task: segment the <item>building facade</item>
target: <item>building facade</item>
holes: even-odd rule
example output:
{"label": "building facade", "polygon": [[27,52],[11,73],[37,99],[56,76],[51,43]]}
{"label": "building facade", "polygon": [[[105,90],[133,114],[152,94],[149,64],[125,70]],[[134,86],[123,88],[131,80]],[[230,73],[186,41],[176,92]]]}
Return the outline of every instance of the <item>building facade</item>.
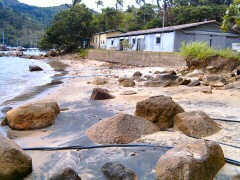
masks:
{"label": "building facade", "polygon": [[210,46],[214,48],[219,49],[231,48],[232,43],[240,43],[240,32],[230,29],[228,32],[224,33],[220,30],[220,25],[214,20],[210,21],[180,25],[168,27],[150,29],[146,30],[142,30],[125,33],[119,35],[111,36],[107,37],[107,45],[106,49],[109,50],[113,49],[120,50],[124,49],[121,42],[128,41],[131,47],[127,50],[138,51],[142,51],[165,52],[170,52],[179,51],[181,47],[182,43],[186,43],[198,41],[202,41],[207,42]]}
{"label": "building facade", "polygon": [[111,36],[116,36],[124,33],[122,32],[124,31],[116,30],[111,30],[109,31],[101,32],[94,34],[92,38],[91,39],[90,43],[90,47],[95,48],[106,49],[107,45],[107,38]]}

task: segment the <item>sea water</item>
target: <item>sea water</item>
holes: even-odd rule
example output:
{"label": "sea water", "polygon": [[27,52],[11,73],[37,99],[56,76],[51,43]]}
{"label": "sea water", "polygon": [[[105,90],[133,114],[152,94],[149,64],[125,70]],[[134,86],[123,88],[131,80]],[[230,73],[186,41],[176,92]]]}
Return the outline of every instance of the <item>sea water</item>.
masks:
{"label": "sea water", "polygon": [[[5,101],[10,100],[22,94],[26,91],[33,87],[38,86],[44,85],[51,82],[52,78],[51,78],[55,73],[54,69],[48,64],[43,60],[38,60],[28,59],[16,57],[0,57],[0,112],[4,104]],[[44,70],[42,71],[29,72],[29,65],[37,65],[39,66]],[[0,115],[1,117],[1,112]]]}

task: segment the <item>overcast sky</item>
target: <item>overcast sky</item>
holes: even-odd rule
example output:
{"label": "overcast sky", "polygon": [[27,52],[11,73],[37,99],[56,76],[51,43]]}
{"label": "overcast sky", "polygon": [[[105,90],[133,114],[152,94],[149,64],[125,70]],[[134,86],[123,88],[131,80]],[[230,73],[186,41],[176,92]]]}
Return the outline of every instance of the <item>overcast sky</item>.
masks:
{"label": "overcast sky", "polygon": [[[31,5],[43,7],[56,6],[63,4],[71,4],[72,2],[72,0],[17,0],[20,2]],[[96,1],[97,0],[82,0],[83,3],[87,5],[86,6],[92,9],[97,10]],[[104,3],[104,7],[108,7],[107,6],[111,7],[115,7],[115,0],[102,0]],[[125,10],[128,5],[133,5],[137,6],[136,1],[137,0],[124,0],[124,8]],[[156,0],[146,0],[146,3],[150,3],[154,2],[154,4],[156,4]]]}

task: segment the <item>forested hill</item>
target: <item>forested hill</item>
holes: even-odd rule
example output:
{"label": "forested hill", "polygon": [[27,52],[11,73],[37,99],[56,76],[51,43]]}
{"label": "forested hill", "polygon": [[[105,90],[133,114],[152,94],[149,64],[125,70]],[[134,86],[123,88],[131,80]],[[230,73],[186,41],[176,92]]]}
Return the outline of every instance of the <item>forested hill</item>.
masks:
{"label": "forested hill", "polygon": [[[30,6],[26,4],[21,3],[16,0],[0,0],[0,29],[1,35],[4,30],[5,38],[5,44],[16,47],[17,43],[26,47],[34,47],[36,42],[40,38],[43,36],[45,28],[51,24],[52,20],[57,13],[68,8],[64,5],[53,7],[48,7],[44,8],[42,7]],[[2,42],[2,35],[0,39],[0,45]]]}

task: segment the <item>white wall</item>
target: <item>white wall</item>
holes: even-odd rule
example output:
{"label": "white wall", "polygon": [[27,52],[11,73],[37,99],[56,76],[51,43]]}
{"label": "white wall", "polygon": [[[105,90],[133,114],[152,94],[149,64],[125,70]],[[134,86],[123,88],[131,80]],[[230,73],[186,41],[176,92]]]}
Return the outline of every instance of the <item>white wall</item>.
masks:
{"label": "white wall", "polygon": [[[139,38],[143,38],[144,36],[145,46],[144,51],[163,52],[173,52],[174,50],[174,40],[175,34],[174,32],[171,32],[167,33],[157,33],[160,34],[161,39],[160,43],[156,43],[156,38],[160,35],[154,34],[143,35],[135,36],[130,36],[128,37],[130,45],[131,44],[133,44],[132,50],[135,51],[137,50],[137,39]],[[113,38],[114,42],[114,43],[112,46],[111,43],[112,39],[110,37],[107,41],[107,50],[111,49],[112,47],[116,47],[118,51],[119,50],[119,46],[120,38]],[[136,39],[134,44],[133,43],[133,39],[134,38]]]}

